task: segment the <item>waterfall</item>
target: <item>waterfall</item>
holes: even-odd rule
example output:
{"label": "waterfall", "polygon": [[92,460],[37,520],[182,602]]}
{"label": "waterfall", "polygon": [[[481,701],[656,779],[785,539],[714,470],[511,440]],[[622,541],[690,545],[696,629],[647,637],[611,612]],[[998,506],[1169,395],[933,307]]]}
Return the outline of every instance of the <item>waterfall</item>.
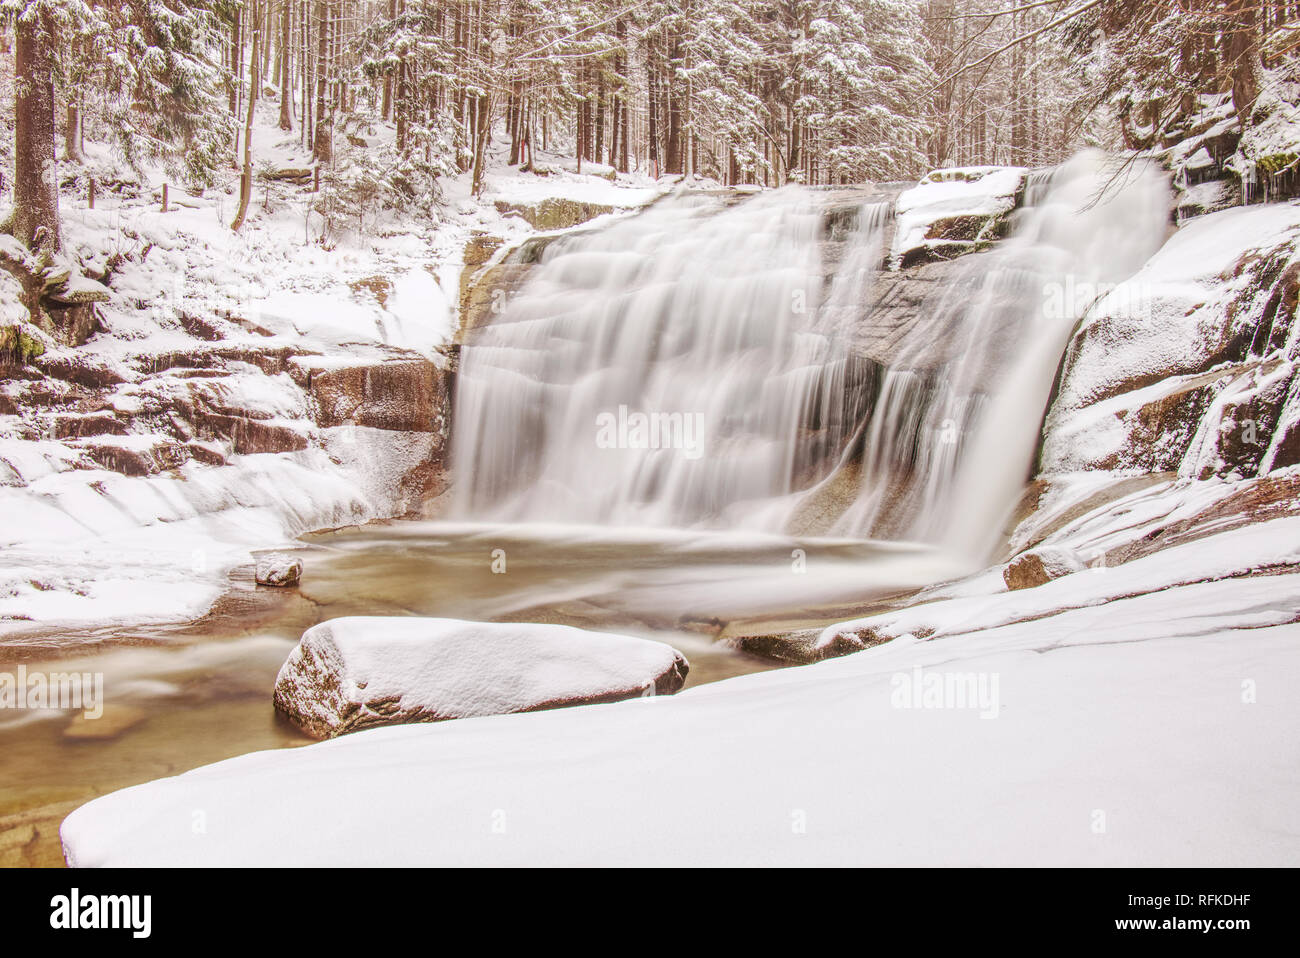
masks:
{"label": "waterfall", "polygon": [[612,226],[550,242],[528,279],[489,326],[475,331],[462,350],[452,443],[454,507],[462,518],[801,532],[931,543],[980,559],[992,546],[1027,477],[1056,367],[1074,324],[1105,285],[1127,278],[1163,242],[1168,190],[1151,170],[1128,170],[1119,180],[1103,159],[1088,154],[1051,173],[1031,173],[1012,236],[990,251],[931,268],[934,288],[885,351],[869,343],[880,284],[898,276],[880,271],[892,227],[892,204],[864,194],[850,218],[830,209],[825,193],[795,187],[744,197],[681,193]]}
{"label": "waterfall", "polygon": [[720,199],[688,195],[669,199],[610,228],[550,245],[525,288],[462,352],[453,440],[454,482],[462,515],[500,520],[542,519],[625,525],[676,526],[744,521],[748,510],[795,491],[802,477],[836,454],[853,424],[845,415],[849,305],[868,286],[881,253],[881,218],[868,216],[849,244],[854,251],[823,296],[822,212],[813,192],[794,189],[756,196],[728,209]]}

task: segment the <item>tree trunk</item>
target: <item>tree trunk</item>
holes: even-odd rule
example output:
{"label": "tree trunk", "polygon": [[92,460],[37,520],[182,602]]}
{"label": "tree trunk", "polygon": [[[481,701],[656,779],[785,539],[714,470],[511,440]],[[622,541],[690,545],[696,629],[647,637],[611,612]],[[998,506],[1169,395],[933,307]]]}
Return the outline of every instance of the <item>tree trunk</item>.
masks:
{"label": "tree trunk", "polygon": [[316,0],[315,9],[318,31],[318,48],[316,68],[317,80],[315,111],[316,123],[313,147],[313,158],[319,163],[329,163],[332,159],[332,150],[330,125],[326,115],[326,104],[328,79],[330,6],[329,0]]}
{"label": "tree trunk", "polygon": [[1230,72],[1233,105],[1244,130],[1251,110],[1261,91],[1260,73],[1262,65],[1257,14],[1257,0],[1234,0],[1233,8],[1225,12],[1231,19],[1228,31],[1226,58]]}
{"label": "tree trunk", "polygon": [[648,161],[651,177],[657,178],[660,172],[659,168],[657,142],[657,102],[658,94],[657,69],[652,61],[647,64],[648,106]]}
{"label": "tree trunk", "polygon": [[9,226],[13,236],[28,247],[54,252],[61,248],[58,206],[57,170],[55,139],[54,46],[53,24],[47,12],[35,18],[19,18],[16,22],[15,83],[15,106],[14,209]]}
{"label": "tree trunk", "polygon": [[485,94],[480,94],[478,98],[476,118],[476,129],[472,183],[472,192],[476,197],[481,193],[483,185],[483,179],[489,122],[489,97]]}
{"label": "tree trunk", "polygon": [[290,51],[292,43],[292,0],[283,0],[280,46],[280,65],[279,74],[281,101],[280,107],[279,128],[286,131],[292,131],[292,75],[290,67]]}
{"label": "tree trunk", "polygon": [[80,111],[76,102],[68,102],[66,110],[66,119],[64,136],[65,144],[65,160],[69,162],[79,162],[81,158],[78,146],[78,139],[80,124]]}
{"label": "tree trunk", "polygon": [[232,231],[238,231],[244,223],[251,197],[253,176],[251,138],[260,83],[260,74],[262,46],[262,25],[261,12],[255,3],[250,21],[253,27],[251,54],[249,64],[249,90],[243,148],[243,165],[240,188],[240,201],[236,216],[231,225]]}

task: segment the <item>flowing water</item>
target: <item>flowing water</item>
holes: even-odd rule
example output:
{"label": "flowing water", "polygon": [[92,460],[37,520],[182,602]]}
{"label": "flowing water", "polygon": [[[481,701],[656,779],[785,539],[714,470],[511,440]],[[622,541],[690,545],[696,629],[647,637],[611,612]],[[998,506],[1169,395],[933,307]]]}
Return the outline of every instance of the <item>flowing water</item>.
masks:
{"label": "flowing water", "polygon": [[476,519],[795,533],[804,505],[820,486],[851,470],[856,489],[828,530],[833,536],[933,544],[944,572],[955,555],[975,567],[986,561],[1027,477],[1055,370],[1069,334],[1092,297],[1075,295],[1127,278],[1163,242],[1169,197],[1160,177],[1141,169],[1117,181],[1102,158],[1085,154],[1049,175],[1032,176],[1013,236],[993,252],[958,261],[886,358],[854,350],[855,332],[872,323],[873,289],[891,226],[888,204],[864,201],[846,253],[837,264],[825,261],[824,203],[816,192],[790,187],[725,208],[711,198],[682,195],[614,227],[550,245],[526,286],[462,351],[452,457],[458,515]]}
{"label": "flowing water", "polygon": [[743,198],[682,194],[608,228],[552,242],[522,288],[463,347],[454,413],[452,498],[447,522],[391,522],[303,538],[307,575],[298,591],[259,590],[242,582],[209,618],[181,630],[105,630],[6,652],[32,669],[104,672],[111,708],[97,725],[58,713],[21,715],[0,725],[0,864],[58,862],[57,823],[69,809],[99,793],[252,750],[305,744],[306,738],[276,718],[269,701],[275,673],[303,630],[318,621],[347,614],[420,614],[491,620],[550,621],[662,637],[687,653],[691,685],[772,667],[719,641],[733,634],[837,622],[872,604],[984,566],[1025,483],[1056,367],[1071,330],[1099,286],[1130,275],[1162,240],[1168,199],[1156,177],[1140,172],[1116,187],[1096,158],[1081,158],[1052,174],[1032,176],[1013,236],[990,252],[953,262],[887,350],[863,347],[892,230],[892,205],[878,196],[863,197],[847,236],[829,227],[826,195],[795,188]]}

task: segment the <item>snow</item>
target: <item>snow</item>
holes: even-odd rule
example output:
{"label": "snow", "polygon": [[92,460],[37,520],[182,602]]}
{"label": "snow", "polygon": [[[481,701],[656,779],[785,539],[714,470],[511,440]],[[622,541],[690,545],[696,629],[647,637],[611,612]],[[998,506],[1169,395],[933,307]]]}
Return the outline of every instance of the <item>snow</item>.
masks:
{"label": "snow", "polygon": [[[1130,451],[1130,432],[1117,413],[1134,411],[1196,381],[1212,356],[1240,329],[1254,318],[1257,309],[1233,309],[1234,301],[1251,294],[1252,273],[1235,269],[1255,251],[1286,250],[1300,238],[1300,203],[1234,208],[1193,219],[1180,228],[1135,275],[1112,289],[1089,310],[1070,347],[1069,368],[1049,416],[1042,457],[1044,473],[1067,473]],[[1264,297],[1257,296],[1253,306],[1262,310]]]}
{"label": "snow", "polygon": [[[61,830],[69,863],[82,866],[343,865],[1282,865],[1300,856],[1300,812],[1293,800],[1300,729],[1300,626],[1275,624],[1300,596],[1300,575],[1228,581],[1140,596],[1033,622],[925,641],[904,638],[841,659],[702,686],[673,696],[553,711],[370,730],[301,749],[256,753],[104,796],[70,814]],[[996,695],[982,707],[900,708],[899,687],[930,675],[983,678]],[[206,830],[192,828],[194,809],[205,811]]]}
{"label": "snow", "polygon": [[617,208],[636,208],[648,204],[669,190],[669,184],[634,186],[611,182],[598,174],[601,168],[588,164],[583,164],[587,174],[581,175],[567,171],[553,173],[543,178],[521,175],[492,174],[487,178],[484,199],[489,202],[498,200],[516,203],[535,203],[547,199],[556,198]]}
{"label": "snow", "polygon": [[[1029,170],[1017,167],[967,167],[940,170],[930,173],[915,187],[900,194],[896,202],[897,226],[891,252],[891,262],[898,264],[906,253],[933,244],[926,237],[932,225],[940,220],[961,216],[993,217],[1011,211]],[[955,241],[938,241],[947,244]]]}
{"label": "snow", "polygon": [[[953,598],[945,601],[917,603],[903,610],[833,625],[824,630],[819,641],[824,645],[843,632],[872,632],[879,638],[894,638],[905,635],[944,635],[992,629],[1090,607],[1101,607],[1121,599],[1197,585],[1247,574],[1262,567],[1300,565],[1300,518],[1287,516],[1174,546],[1114,568],[1102,566],[1073,572],[1038,587],[997,594]],[[1263,595],[1285,596],[1285,581],[1280,587],[1267,578],[1257,579],[1255,589]],[[1277,625],[1291,620],[1295,613],[1286,603],[1279,604]],[[1229,607],[1221,610],[1230,623],[1234,610]],[[1239,594],[1250,591],[1244,585],[1235,591]]]}
{"label": "snow", "polygon": [[673,669],[679,653],[660,642],[557,625],[525,623],[483,623],[423,617],[344,617],[309,628],[282,668],[276,683],[276,703],[312,733],[333,735],[371,726],[521,712],[562,702],[620,695],[655,694],[656,679]]}
{"label": "snow", "polygon": [[[234,467],[209,467],[190,462],[173,474],[128,478],[115,473],[85,469],[48,475],[23,487],[0,487],[0,506],[7,518],[0,540],[0,619],[14,620],[5,630],[17,633],[24,621],[107,625],[114,622],[170,622],[198,618],[228,586],[227,576],[236,566],[251,563],[251,549],[286,546],[304,532],[366,521],[393,513],[396,479],[387,473],[410,459],[383,445],[372,474],[345,468],[316,448],[293,454],[239,456]],[[391,433],[393,443],[411,442],[401,434]]]}

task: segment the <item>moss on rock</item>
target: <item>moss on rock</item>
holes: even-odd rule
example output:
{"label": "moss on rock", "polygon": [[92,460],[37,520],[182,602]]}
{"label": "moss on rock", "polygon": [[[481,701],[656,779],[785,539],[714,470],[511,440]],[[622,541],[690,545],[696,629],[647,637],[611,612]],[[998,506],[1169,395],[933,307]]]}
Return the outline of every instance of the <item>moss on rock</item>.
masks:
{"label": "moss on rock", "polygon": [[45,352],[45,345],[40,339],[30,334],[17,325],[0,326],[0,362],[16,365],[27,365]]}

